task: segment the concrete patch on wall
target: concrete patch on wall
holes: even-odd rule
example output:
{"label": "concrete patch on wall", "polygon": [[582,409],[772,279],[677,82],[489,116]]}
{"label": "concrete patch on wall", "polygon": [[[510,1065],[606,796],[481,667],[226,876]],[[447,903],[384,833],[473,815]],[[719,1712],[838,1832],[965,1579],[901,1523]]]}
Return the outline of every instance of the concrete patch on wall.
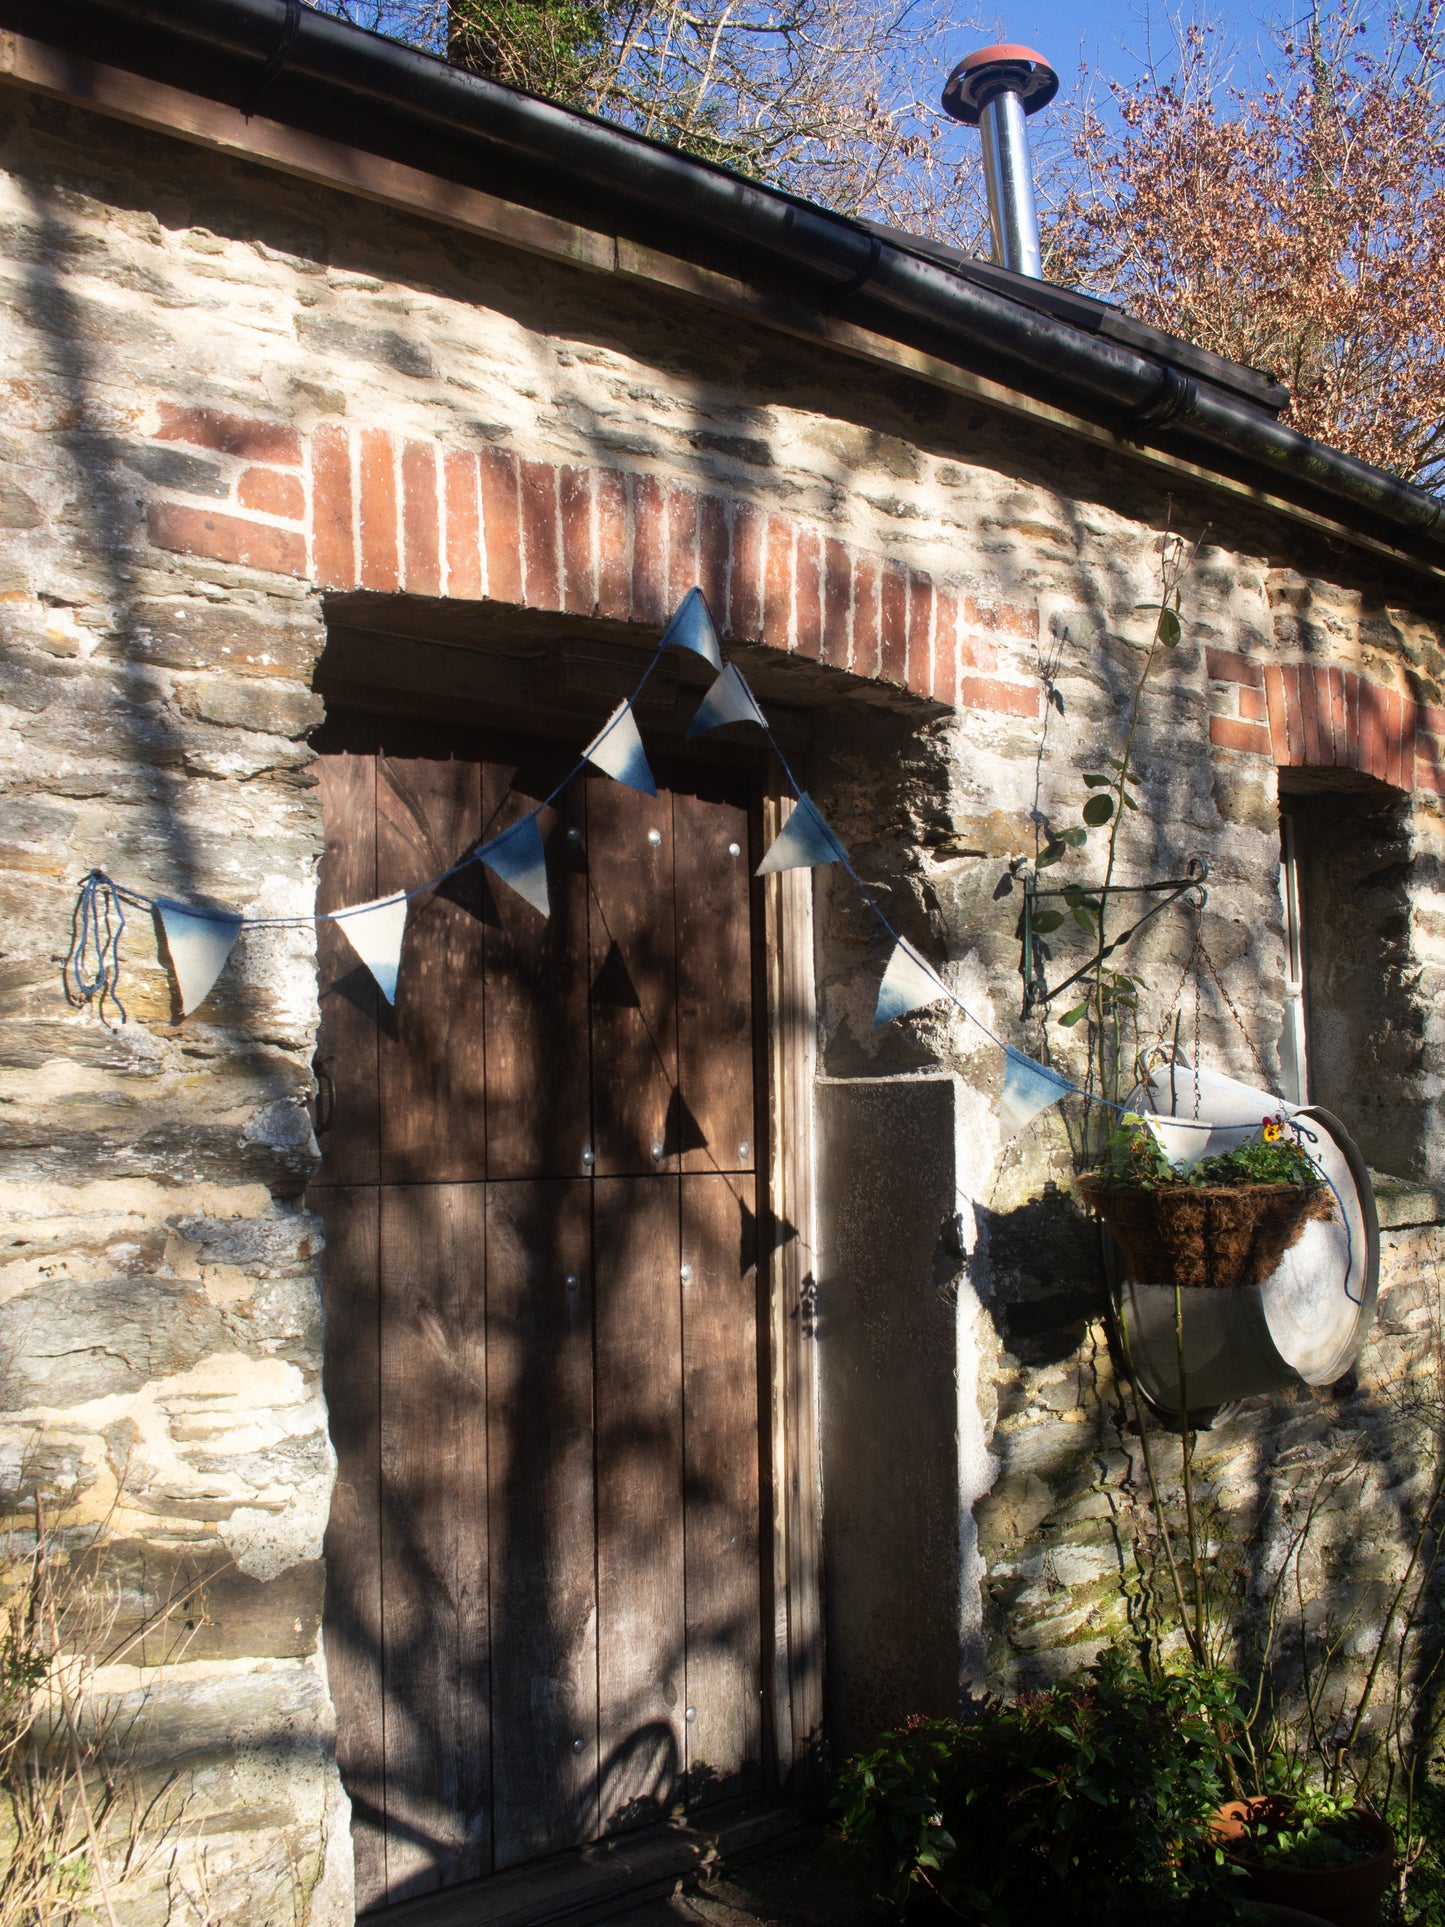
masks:
{"label": "concrete patch on wall", "polygon": [[830,1734],[834,1747],[847,1750],[910,1715],[956,1712],[963,1694],[964,1647],[977,1641],[965,1589],[976,1583],[972,1519],[961,1506],[960,1380],[974,1376],[958,1352],[966,1327],[958,1296],[964,1257],[959,1237],[956,1092],[952,1077],[819,1080],[816,1099],[819,1170],[819,1306]]}

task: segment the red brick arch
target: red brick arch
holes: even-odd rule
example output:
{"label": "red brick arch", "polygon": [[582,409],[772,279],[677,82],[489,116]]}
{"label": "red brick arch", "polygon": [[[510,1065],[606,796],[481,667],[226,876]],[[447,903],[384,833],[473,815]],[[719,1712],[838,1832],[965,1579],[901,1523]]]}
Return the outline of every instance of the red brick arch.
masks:
{"label": "red brick arch", "polygon": [[[153,438],[203,447],[228,471],[228,500],[158,499],[149,510],[149,537],[159,547],[302,578],[321,588],[493,600],[535,609],[658,625],[694,581],[701,584],[726,636],[814,659],[964,709],[1037,719],[1042,697],[1036,680],[997,648],[999,635],[1031,641],[1040,633],[1038,603],[989,602],[783,514],[643,473],[526,459],[498,446],[476,451],[396,436],[384,429],[324,425],[311,432],[212,410],[161,405]],[[1445,792],[1445,712],[1343,667],[1267,662],[1210,648],[1212,745],[1270,757],[1279,765],[1353,768],[1395,786]]]}
{"label": "red brick arch", "polygon": [[1349,668],[1335,665],[1266,662],[1211,648],[1205,654],[1212,689],[1211,742],[1220,747],[1270,756],[1279,767],[1352,768],[1399,789],[1419,788],[1445,795],[1445,709],[1416,701],[1407,692],[1388,688]]}
{"label": "red brick arch", "polygon": [[796,518],[645,474],[528,460],[500,447],[475,451],[395,436],[384,429],[321,426],[311,434],[207,410],[163,407],[154,438],[205,447],[232,470],[228,501],[158,500],[148,514],[150,538],[159,547],[310,579],[322,588],[494,600],[518,606],[658,625],[694,581],[701,584],[725,634],[734,641],[757,642],[894,684],[952,706],[1033,718],[1041,711],[1037,681],[999,655],[996,637],[1037,638],[1038,606],[986,601],[825,533]]}

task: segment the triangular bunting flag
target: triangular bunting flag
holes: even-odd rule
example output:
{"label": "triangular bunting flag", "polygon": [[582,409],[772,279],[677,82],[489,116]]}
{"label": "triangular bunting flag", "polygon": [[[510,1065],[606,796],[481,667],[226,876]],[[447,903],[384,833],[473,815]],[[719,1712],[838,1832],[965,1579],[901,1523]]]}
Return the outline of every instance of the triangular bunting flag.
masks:
{"label": "triangular bunting flag", "polygon": [[154,904],[160,917],[180,999],[182,1016],[190,1014],[205,999],[219,976],[239,935],[243,919],[224,912],[206,912],[159,897]]}
{"label": "triangular bunting flag", "polygon": [[690,589],[669,622],[661,639],[660,647],[674,646],[687,649],[701,656],[717,671],[723,669],[716,627],[708,605],[700,589],[696,586]]}
{"label": "triangular bunting flag", "polygon": [[891,955],[879,988],[873,1024],[876,1028],[914,1010],[951,996],[936,972],[906,939],[899,939]]}
{"label": "triangular bunting flag", "polygon": [[753,723],[766,729],[765,719],[749,687],[735,664],[729,664],[716,679],[704,697],[689,726],[687,736],[689,740],[704,732],[726,724],[742,722]]}
{"label": "triangular bunting flag", "polygon": [[796,806],[757,868],[756,875],[763,875],[795,868],[819,867],[845,860],[846,852],[805,792],[798,797]]}
{"label": "triangular bunting flag", "polygon": [[536,815],[534,811],[477,848],[475,856],[545,917],[549,916],[550,908],[544,846]]}
{"label": "triangular bunting flag", "polygon": [[401,950],[409,902],[405,895],[395,895],[334,914],[334,918],[358,956],[371,972],[384,997],[394,1005]]}
{"label": "triangular bunting flag", "polygon": [[1012,1047],[1005,1046],[1007,1070],[998,1108],[1004,1141],[1012,1138],[1034,1117],[1071,1091],[1074,1087],[1059,1075]]}
{"label": "triangular bunting flag", "polygon": [[655,796],[657,792],[629,701],[624,700],[583,752],[583,757],[622,783],[647,795]]}

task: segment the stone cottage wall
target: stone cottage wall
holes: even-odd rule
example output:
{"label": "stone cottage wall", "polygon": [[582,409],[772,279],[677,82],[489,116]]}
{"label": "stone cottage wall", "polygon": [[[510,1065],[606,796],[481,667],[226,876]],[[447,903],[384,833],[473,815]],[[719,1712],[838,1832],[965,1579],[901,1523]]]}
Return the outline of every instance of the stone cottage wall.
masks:
{"label": "stone cottage wall", "polygon": [[[1041,1048],[1020,1022],[1015,903],[998,895],[1008,859],[1033,850],[1038,813],[1071,820],[1081,773],[1111,742],[1149,630],[1161,529],[1209,530],[1187,596],[1184,639],[1152,684],[1134,877],[1208,853],[1210,951],[1272,1068],[1282,979],[1275,766],[1341,766],[1412,790],[1408,944],[1420,1043],[1409,1074],[1420,1166],[1402,1177],[1440,1180],[1443,663],[1417,581],[1325,551],[1307,531],[1201,497],[1163,501],[1156,476],[1048,428],[661,297],[527,257],[11,89],[0,95],[0,602],[5,674],[0,689],[0,1130],[3,1134],[0,1469],[22,1549],[33,1493],[45,1495],[58,1545],[97,1554],[119,1607],[100,1687],[150,1710],[146,1757],[181,1773],[190,1807],[179,1873],[152,1866],[130,1919],[244,1910],[256,1923],[350,1918],[349,1852],[320,1644],[321,1544],[333,1467],[322,1400],[316,1225],[300,1199],[316,1156],[308,1112],[316,1005],[310,931],[248,930],[213,997],[181,1023],[146,920],[126,929],[122,1025],[68,1006],[60,982],[78,879],[95,863],[139,889],[281,917],[309,911],[322,835],[306,740],[322,712],[311,686],[328,592],[352,589],[575,612],[641,636],[700,578],[731,635],[831,667],[848,699],[819,724],[814,783],[872,889],[1001,1036]],[[1001,1147],[990,1104],[997,1078],[979,1033],[928,1013],[875,1035],[870,1010],[884,949],[844,883],[818,884],[822,1070],[837,1077],[955,1068],[970,1093],[964,1275],[937,1284],[965,1306],[995,1463],[962,1504],[978,1504],[993,1671],[1068,1664],[1116,1625],[1110,1493],[1129,1473],[1102,1347],[1095,1263],[1059,1190],[1071,1167],[1057,1119]],[[1264,1479],[1268,1458],[1363,1424],[1428,1343],[1438,1233],[1395,1232],[1381,1324],[1353,1391],[1243,1416],[1217,1442],[1220,1489]],[[1176,917],[1141,942],[1155,1012],[1177,977],[1185,935]],[[1201,1016],[1207,1048],[1240,1073],[1249,1059],[1212,991]]]}

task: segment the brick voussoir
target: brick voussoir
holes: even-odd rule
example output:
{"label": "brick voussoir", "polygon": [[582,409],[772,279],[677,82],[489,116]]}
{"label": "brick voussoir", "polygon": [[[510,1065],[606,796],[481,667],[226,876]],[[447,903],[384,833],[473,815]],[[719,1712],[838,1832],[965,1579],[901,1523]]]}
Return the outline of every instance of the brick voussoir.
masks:
{"label": "brick voussoir", "polygon": [[1233,683],[1263,689],[1265,684],[1265,666],[1238,654],[1210,646],[1206,648],[1206,668],[1209,681]]}
{"label": "brick voussoir", "polygon": [[181,407],[162,401],[159,405],[159,424],[152,439],[166,441],[180,441],[219,453],[241,457],[254,462],[300,467],[303,460],[302,433],[294,426],[263,421],[203,407]]}
{"label": "brick voussoir", "polygon": [[964,676],[959,679],[958,706],[960,710],[982,710],[997,714],[1037,719],[1041,709],[1040,691],[1036,685],[1006,682],[1000,679],[980,676]]}

